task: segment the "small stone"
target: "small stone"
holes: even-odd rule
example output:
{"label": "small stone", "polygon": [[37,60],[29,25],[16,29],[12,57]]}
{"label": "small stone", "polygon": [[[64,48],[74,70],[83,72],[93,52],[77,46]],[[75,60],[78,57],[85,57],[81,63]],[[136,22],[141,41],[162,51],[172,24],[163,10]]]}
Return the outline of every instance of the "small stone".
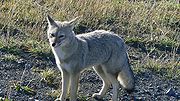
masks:
{"label": "small stone", "polygon": [[28,101],[34,101],[34,98],[32,97],[28,99],[30,100]]}
{"label": "small stone", "polygon": [[24,63],[24,59],[20,59],[17,61],[19,64]]}
{"label": "small stone", "polygon": [[172,88],[170,88],[166,91],[166,95],[170,96],[174,96],[175,98],[176,94]]}
{"label": "small stone", "polygon": [[138,97],[134,98],[134,101],[144,101],[143,98],[144,97]]}
{"label": "small stone", "polygon": [[27,63],[25,64],[25,68],[31,68],[33,66],[31,64]]}
{"label": "small stone", "polygon": [[148,87],[148,89],[154,89],[154,87]]}
{"label": "small stone", "polygon": [[159,86],[157,86],[156,92],[158,92],[158,93],[162,91],[163,89]]}

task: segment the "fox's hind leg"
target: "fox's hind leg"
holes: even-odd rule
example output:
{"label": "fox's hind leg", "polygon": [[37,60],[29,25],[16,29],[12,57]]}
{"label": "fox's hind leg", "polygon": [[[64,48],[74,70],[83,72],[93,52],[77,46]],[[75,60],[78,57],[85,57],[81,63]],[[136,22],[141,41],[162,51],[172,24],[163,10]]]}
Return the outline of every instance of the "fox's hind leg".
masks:
{"label": "fox's hind leg", "polygon": [[101,79],[102,79],[103,83],[102,89],[101,89],[99,93],[97,93],[93,94],[92,98],[93,97],[97,99],[102,99],[102,98],[105,94],[110,85],[110,83],[107,78],[101,66],[99,65],[100,66],[93,67],[93,68]]}
{"label": "fox's hind leg", "polygon": [[107,72],[106,75],[108,79],[111,83],[113,88],[112,90],[113,94],[112,97],[112,101],[118,101],[118,97],[119,85],[120,87],[118,80],[117,81],[117,76],[113,74]]}

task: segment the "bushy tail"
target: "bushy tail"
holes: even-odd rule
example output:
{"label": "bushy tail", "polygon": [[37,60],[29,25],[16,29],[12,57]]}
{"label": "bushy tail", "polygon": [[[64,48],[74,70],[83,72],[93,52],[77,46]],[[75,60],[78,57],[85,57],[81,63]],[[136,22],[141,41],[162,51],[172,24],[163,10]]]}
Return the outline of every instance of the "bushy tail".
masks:
{"label": "bushy tail", "polygon": [[123,67],[122,71],[118,73],[118,77],[117,78],[120,83],[124,89],[128,91],[128,93],[132,92],[133,91],[135,86],[134,75],[129,63],[129,59],[127,62]]}

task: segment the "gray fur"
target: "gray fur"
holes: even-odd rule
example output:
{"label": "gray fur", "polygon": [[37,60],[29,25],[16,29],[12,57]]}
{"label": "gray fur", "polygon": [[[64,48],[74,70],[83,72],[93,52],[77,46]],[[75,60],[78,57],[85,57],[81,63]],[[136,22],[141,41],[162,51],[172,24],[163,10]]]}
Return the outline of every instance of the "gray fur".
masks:
{"label": "gray fur", "polygon": [[[111,83],[113,87],[113,93],[112,100],[114,101],[118,101],[118,93],[119,83],[126,89],[131,91],[134,87],[134,76],[129,64],[128,53],[127,55],[125,44],[122,38],[112,32],[107,31],[103,30],[97,30],[89,33],[76,35],[73,31],[73,28],[76,23],[78,19],[78,18],[72,20],[68,22],[64,22],[54,21],[48,16],[47,20],[48,20],[49,25],[48,32],[48,36],[50,44],[56,60],[56,63],[62,74],[62,92],[61,97],[57,100],[64,101],[65,101],[68,90],[70,87],[70,101],[76,101],[77,97],[78,81],[80,72],[85,68],[94,66],[94,69],[98,75],[102,78],[103,82],[103,86],[100,92],[93,95],[93,97],[98,98],[102,98]],[[50,35],[53,34],[53,36]]]}

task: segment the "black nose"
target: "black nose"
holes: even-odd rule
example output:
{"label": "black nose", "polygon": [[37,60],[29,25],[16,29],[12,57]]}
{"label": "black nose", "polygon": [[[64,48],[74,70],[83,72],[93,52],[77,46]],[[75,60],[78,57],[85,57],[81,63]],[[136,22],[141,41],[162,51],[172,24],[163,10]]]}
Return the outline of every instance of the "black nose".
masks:
{"label": "black nose", "polygon": [[53,48],[56,44],[57,43],[52,43]]}

